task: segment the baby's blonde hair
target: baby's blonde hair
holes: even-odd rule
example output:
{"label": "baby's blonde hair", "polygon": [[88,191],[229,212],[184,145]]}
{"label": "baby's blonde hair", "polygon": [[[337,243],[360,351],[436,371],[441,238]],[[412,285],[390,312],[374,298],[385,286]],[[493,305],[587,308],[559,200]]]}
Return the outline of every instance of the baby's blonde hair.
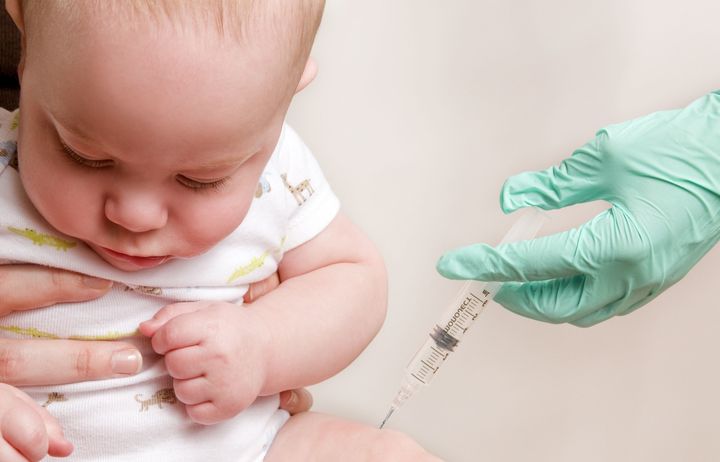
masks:
{"label": "baby's blonde hair", "polygon": [[251,43],[259,32],[265,38],[277,41],[295,67],[304,65],[313,43],[324,9],[325,0],[22,0],[22,5],[26,36],[30,39],[34,33],[42,33],[47,21],[56,22],[60,20],[71,25],[88,19],[118,26],[124,21],[128,28],[149,22],[168,23],[178,30],[205,28],[213,30],[221,37]]}

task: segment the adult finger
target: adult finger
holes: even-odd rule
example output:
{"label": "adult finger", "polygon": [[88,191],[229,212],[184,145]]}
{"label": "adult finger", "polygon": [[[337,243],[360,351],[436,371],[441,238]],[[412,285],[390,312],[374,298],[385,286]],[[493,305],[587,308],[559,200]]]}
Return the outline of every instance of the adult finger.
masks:
{"label": "adult finger", "polygon": [[62,270],[34,265],[21,264],[16,265],[0,265],[0,316],[16,311],[48,306],[61,302],[82,301],[96,298],[106,293],[112,285],[111,281],[96,278]]}
{"label": "adult finger", "polygon": [[313,398],[311,394],[307,389],[302,388],[300,389],[284,391],[280,393],[280,402],[279,407],[287,411],[292,415],[302,412],[308,411],[312,406],[313,402]]}
{"label": "adult finger", "polygon": [[623,288],[600,284],[597,280],[585,275],[578,275],[573,277],[524,283],[508,282],[502,285],[494,300],[509,310],[517,314],[537,320],[552,323],[571,323],[580,326],[585,324],[579,320],[593,316],[592,314],[622,301],[626,294]]}
{"label": "adult finger", "polygon": [[280,283],[279,276],[277,272],[263,280],[251,284],[243,298],[244,303],[249,304],[276,288]]}
{"label": "adult finger", "polygon": [[534,172],[525,172],[509,178],[502,187],[500,200],[503,211],[509,213],[522,207],[535,206],[546,210],[559,208],[579,203],[598,199],[600,182],[599,173],[601,169],[600,148],[600,136],[575,151],[572,156],[564,160],[561,164],[542,171]]}
{"label": "adult finger", "polygon": [[65,340],[12,340],[2,339],[0,343],[0,382],[18,386],[58,385],[83,381],[126,376],[136,374],[142,368],[142,357],[139,351],[131,344],[120,342]]}
{"label": "adult finger", "polygon": [[581,274],[591,274],[604,263],[616,257],[628,257],[619,254],[632,247],[637,237],[628,223],[629,219],[621,209],[611,208],[578,228],[536,239],[505,244],[494,247],[484,244],[478,244],[450,251],[443,255],[437,263],[437,271],[446,278],[454,279],[492,281],[538,281],[570,277]]}
{"label": "adult finger", "polygon": [[622,292],[615,300],[608,303],[600,309],[592,312],[586,316],[571,322],[571,324],[581,327],[589,327],[604,321],[612,317],[626,315],[646,304],[659,295],[659,294],[652,285],[646,286],[634,286],[632,279],[626,279],[622,285]]}

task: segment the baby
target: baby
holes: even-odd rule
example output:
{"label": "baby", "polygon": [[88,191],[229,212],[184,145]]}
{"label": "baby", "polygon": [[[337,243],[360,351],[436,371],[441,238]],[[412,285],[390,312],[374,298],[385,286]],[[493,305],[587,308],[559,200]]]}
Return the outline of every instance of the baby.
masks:
{"label": "baby", "polygon": [[[365,236],[339,211],[339,204],[306,146],[283,121],[293,95],[312,79],[308,56],[323,10],[323,0],[154,0],[7,0],[6,7],[23,34],[23,53],[19,69],[22,90],[19,112],[0,111],[0,257],[5,263],[26,262],[54,266],[116,281],[112,292],[98,300],[16,313],[0,319],[0,330],[5,338],[123,339],[133,341],[143,353],[143,367],[136,375],[58,386],[23,388],[25,407],[3,409],[0,461],[38,460],[47,454],[79,461],[147,461],[436,460],[405,436],[315,413],[290,416],[278,408],[277,392],[318,382],[345,368],[376,334],[385,314],[386,286],[383,262]],[[282,284],[247,308],[240,304],[249,285],[277,272]],[[70,442],[52,438],[47,450],[41,405],[57,418]],[[0,408],[6,396],[20,391],[0,387]]]}

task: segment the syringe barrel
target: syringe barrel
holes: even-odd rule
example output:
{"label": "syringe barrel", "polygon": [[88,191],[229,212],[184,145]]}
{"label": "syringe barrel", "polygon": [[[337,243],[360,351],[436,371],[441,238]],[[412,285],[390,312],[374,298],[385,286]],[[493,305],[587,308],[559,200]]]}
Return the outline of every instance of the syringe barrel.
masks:
{"label": "syringe barrel", "polygon": [[449,352],[454,351],[457,345],[472,324],[495,294],[500,285],[496,283],[492,283],[473,281],[466,281],[441,318],[432,329],[429,334],[437,346]]}
{"label": "syringe barrel", "polygon": [[[390,411],[379,427],[382,428],[394,411],[401,407],[421,385],[427,385],[435,376],[441,365],[454,350],[471,325],[484,308],[488,301],[494,297],[502,284],[497,282],[489,282],[467,281],[441,319],[432,329],[429,337],[407,366],[399,390],[390,407]],[[547,217],[538,209],[524,211],[499,244],[522,240],[533,239]]]}
{"label": "syringe barrel", "polygon": [[417,352],[408,365],[406,371],[407,380],[426,385],[433,379],[440,367],[454,350],[471,325],[480,314],[487,303],[495,293],[490,290],[495,289],[500,285],[473,281],[466,282],[440,321],[431,329],[428,339]]}
{"label": "syringe barrel", "polygon": [[[494,298],[503,283],[497,282],[466,281],[440,319],[429,333],[430,337],[418,351],[411,361],[406,369],[406,380],[413,381],[426,385],[433,379],[441,365],[456,348],[462,338],[490,300]],[[542,211],[533,208],[522,213],[520,217],[502,239],[499,245],[533,238],[537,233],[547,218]]]}

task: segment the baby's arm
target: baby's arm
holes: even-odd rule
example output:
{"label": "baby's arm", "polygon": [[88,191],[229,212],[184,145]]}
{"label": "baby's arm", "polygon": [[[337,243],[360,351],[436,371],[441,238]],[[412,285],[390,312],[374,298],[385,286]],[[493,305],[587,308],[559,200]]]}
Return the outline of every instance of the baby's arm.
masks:
{"label": "baby's arm", "polygon": [[378,332],[384,319],[387,302],[387,282],[384,264],[376,248],[362,232],[344,214],[340,213],[325,229],[313,239],[287,253],[279,265],[281,283],[279,287],[256,302],[257,315],[263,318],[271,330],[274,354],[267,366],[267,378],[260,394],[270,394],[319,382],[337,373],[354,360]]}
{"label": "baby's arm", "polygon": [[189,416],[198,423],[211,424],[234,416],[259,396],[316,383],[336,373],[350,363],[365,347],[378,331],[385,315],[387,286],[384,265],[375,247],[344,215],[339,214],[322,232],[309,241],[287,252],[279,267],[281,283],[277,288],[254,302],[250,308],[223,302],[196,302],[168,305],[139,327],[142,333],[151,337],[154,350],[163,356],[178,399],[185,404]]}

